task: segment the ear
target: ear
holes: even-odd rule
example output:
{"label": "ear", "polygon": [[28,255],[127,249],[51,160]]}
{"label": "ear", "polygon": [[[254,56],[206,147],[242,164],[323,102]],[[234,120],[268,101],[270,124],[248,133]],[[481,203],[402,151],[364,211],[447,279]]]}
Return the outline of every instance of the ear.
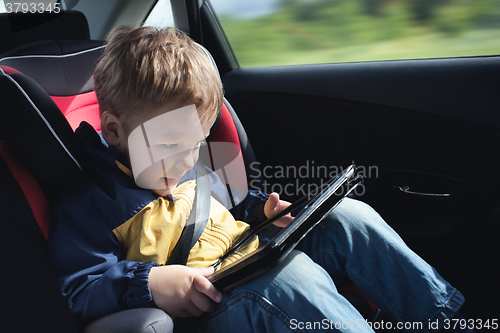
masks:
{"label": "ear", "polygon": [[111,146],[115,146],[120,144],[121,138],[124,134],[124,132],[119,119],[116,115],[108,111],[104,111],[101,116],[101,131],[104,138]]}

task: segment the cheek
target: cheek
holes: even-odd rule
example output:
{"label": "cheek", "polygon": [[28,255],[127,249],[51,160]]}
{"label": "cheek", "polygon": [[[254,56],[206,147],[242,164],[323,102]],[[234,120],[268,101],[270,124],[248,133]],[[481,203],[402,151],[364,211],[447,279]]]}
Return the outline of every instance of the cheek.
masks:
{"label": "cheek", "polygon": [[183,169],[189,166],[196,163],[199,157],[199,148],[194,149],[186,150],[185,151],[164,159],[165,166],[167,171],[171,168],[175,169]]}
{"label": "cheek", "polygon": [[161,162],[158,162],[152,165],[151,165],[143,170],[138,174],[134,173],[134,177],[136,184],[140,187],[149,189],[158,188],[165,188],[165,185],[158,181],[164,174],[163,170],[163,166]]}

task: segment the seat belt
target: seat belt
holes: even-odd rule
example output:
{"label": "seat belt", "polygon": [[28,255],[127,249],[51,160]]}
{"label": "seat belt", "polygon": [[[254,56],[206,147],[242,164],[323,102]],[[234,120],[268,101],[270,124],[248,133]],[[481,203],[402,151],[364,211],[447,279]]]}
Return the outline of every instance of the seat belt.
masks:
{"label": "seat belt", "polygon": [[211,196],[210,180],[207,174],[206,168],[199,158],[196,167],[196,185],[195,196],[192,209],[185,226],[182,232],[179,240],[172,251],[171,254],[166,263],[167,265],[172,264],[177,264],[186,265],[190,251],[199,239],[205,228],[209,217]]}

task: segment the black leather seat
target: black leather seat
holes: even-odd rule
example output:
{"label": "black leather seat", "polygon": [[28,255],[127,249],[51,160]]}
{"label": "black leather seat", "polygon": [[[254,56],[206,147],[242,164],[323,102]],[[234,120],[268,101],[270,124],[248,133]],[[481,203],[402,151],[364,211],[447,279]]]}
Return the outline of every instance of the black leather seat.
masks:
{"label": "black leather seat", "polygon": [[90,40],[90,35],[88,22],[84,14],[78,11],[73,10],[56,13],[37,13],[33,14],[29,13],[25,14],[21,13],[0,13],[0,54],[5,53],[20,46],[28,44],[36,41],[45,40]]}

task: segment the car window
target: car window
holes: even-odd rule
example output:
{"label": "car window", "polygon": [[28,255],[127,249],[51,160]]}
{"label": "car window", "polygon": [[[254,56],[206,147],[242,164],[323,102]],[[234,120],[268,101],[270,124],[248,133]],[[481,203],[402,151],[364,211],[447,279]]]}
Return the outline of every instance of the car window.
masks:
{"label": "car window", "polygon": [[146,19],[143,25],[144,26],[167,27],[173,27],[174,23],[172,11],[170,3],[170,0],[159,0],[154,7]]}
{"label": "car window", "polygon": [[234,49],[236,55],[242,67],[299,64],[428,58],[486,55],[500,54],[500,0],[433,0],[429,1],[411,0],[210,0]]}

